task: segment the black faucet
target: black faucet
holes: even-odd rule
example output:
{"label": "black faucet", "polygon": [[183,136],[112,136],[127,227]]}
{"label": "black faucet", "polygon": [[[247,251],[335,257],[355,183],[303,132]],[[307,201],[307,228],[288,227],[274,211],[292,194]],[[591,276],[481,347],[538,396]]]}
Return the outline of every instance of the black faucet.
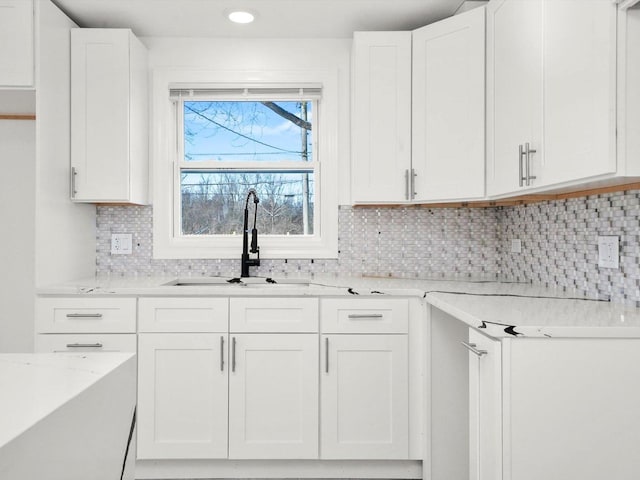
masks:
{"label": "black faucet", "polygon": [[[244,212],[243,235],[243,247],[241,261],[241,277],[249,277],[249,266],[259,266],[260,264],[259,248],[257,242],[257,234],[258,234],[256,226],[257,212],[257,205],[260,201],[254,188],[248,190]],[[252,195],[254,199],[254,218],[253,227],[251,231],[252,236],[250,249],[249,251],[248,238],[248,210],[249,200]],[[249,252],[258,254],[257,258],[249,258]]]}

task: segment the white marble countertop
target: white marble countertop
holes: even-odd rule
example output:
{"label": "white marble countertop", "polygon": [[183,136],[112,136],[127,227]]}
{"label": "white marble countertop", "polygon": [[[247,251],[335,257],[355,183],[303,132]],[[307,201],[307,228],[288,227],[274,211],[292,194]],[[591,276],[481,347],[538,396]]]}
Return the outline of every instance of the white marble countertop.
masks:
{"label": "white marble countertop", "polygon": [[[39,295],[198,296],[351,296],[403,296],[424,298],[427,302],[486,334],[499,338],[542,337],[579,337],[640,338],[640,309],[607,302],[581,298],[575,293],[525,284],[481,280],[473,281],[381,278],[373,277],[316,276],[309,278],[295,277],[277,278],[254,277],[243,279],[192,276],[194,277],[156,277],[140,278],[108,277],[88,279],[39,289]],[[196,285],[188,284],[202,280],[214,282],[208,285]],[[176,286],[177,281],[187,285]]]}
{"label": "white marble countertop", "polygon": [[17,354],[0,354],[0,448],[13,440],[132,357],[133,353],[55,353]]}

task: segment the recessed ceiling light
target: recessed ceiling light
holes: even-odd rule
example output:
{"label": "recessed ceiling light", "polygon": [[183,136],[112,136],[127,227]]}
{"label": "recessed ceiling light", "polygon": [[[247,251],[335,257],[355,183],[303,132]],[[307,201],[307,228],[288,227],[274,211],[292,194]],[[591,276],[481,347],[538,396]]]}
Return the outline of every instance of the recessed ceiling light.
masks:
{"label": "recessed ceiling light", "polygon": [[233,11],[228,14],[229,20],[235,23],[243,24],[247,24],[253,22],[255,18],[254,14],[246,11]]}

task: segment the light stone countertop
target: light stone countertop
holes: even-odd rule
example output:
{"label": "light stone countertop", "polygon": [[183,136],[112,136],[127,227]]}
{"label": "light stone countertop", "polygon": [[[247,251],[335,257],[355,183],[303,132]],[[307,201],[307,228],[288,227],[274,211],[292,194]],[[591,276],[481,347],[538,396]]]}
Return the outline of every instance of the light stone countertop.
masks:
{"label": "light stone countertop", "polygon": [[316,276],[309,278],[287,276],[283,278],[249,277],[249,279],[213,278],[214,285],[193,285],[175,286],[176,281],[192,282],[211,277],[192,277],[96,278],[38,289],[39,295],[154,296],[332,296],[358,296],[362,297],[399,296],[424,298],[428,303],[492,337],[507,338],[536,337],[540,338],[569,337],[640,338],[640,309],[607,302],[580,298],[574,293],[525,284],[481,280],[472,281],[380,278],[374,277]]}
{"label": "light stone countertop", "polygon": [[29,354],[17,353],[13,354],[0,354],[0,420],[0,448],[12,441],[125,362],[135,356],[131,353],[41,353]]}

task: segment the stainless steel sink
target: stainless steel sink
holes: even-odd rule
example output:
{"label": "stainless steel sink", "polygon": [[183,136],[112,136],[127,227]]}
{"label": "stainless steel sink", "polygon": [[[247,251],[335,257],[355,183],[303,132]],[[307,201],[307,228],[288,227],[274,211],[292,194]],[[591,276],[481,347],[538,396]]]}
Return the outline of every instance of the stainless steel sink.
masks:
{"label": "stainless steel sink", "polygon": [[235,278],[217,277],[202,277],[200,278],[180,278],[164,284],[166,286],[196,286],[219,287],[234,287],[275,289],[284,287],[291,288],[302,288],[314,285],[306,279],[276,279],[260,277]]}

